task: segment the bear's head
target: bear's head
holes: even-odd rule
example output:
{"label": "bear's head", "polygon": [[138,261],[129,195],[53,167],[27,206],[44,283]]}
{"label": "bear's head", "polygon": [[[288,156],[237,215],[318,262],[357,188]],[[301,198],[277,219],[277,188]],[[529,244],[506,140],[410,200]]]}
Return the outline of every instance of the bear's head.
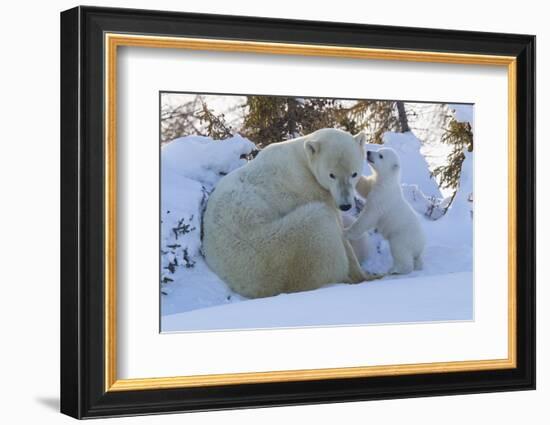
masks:
{"label": "bear's head", "polygon": [[304,147],[311,171],[321,187],[329,191],[335,203],[340,210],[347,211],[354,206],[355,193],[354,189],[361,174],[364,155],[365,138],[362,132],[355,136],[341,130],[327,128],[316,131],[304,137]]}
{"label": "bear's head", "polygon": [[376,151],[368,151],[366,156],[368,164],[375,174],[379,175],[385,178],[394,178],[399,179],[400,171],[400,164],[399,157],[393,149],[389,148],[382,148]]}

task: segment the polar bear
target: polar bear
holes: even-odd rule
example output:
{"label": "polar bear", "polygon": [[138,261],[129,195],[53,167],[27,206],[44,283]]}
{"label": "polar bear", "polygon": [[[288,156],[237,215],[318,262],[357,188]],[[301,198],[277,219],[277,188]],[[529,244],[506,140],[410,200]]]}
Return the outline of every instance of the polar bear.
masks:
{"label": "polar bear", "polygon": [[403,196],[400,181],[400,166],[399,157],[392,148],[382,148],[375,152],[367,151],[367,161],[374,174],[370,176],[361,178],[357,185],[357,190],[366,200],[366,205],[354,223],[343,231],[347,239],[354,240],[358,239],[369,229],[376,228],[389,243],[394,263],[389,273],[396,274],[406,274],[422,268],[422,256],[425,245],[425,236],[417,216]]}
{"label": "polar bear", "polygon": [[364,137],[357,139],[344,131],[333,129],[322,129],[308,135],[268,146],[252,161],[222,178],[209,198],[203,220],[203,250],[208,266],[236,292],[247,297],[255,298],[315,289],[327,284],[336,282],[357,283],[371,278],[362,271],[349,241],[344,238],[340,212],[351,209],[354,205],[355,186],[361,173],[364,155]]}

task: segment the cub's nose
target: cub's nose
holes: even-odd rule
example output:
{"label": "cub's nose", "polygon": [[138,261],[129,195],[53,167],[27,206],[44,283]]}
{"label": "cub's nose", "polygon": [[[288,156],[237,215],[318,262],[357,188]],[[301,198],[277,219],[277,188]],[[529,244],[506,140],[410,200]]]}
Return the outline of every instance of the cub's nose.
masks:
{"label": "cub's nose", "polygon": [[370,159],[371,151],[367,151],[367,155],[366,153],[368,159],[369,157]]}
{"label": "cub's nose", "polygon": [[347,211],[351,208],[351,204],[343,204],[338,207],[343,211]]}

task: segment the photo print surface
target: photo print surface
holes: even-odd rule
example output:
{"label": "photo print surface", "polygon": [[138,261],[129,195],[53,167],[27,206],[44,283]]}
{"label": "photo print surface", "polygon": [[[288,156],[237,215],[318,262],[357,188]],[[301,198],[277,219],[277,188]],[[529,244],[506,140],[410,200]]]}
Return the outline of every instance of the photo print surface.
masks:
{"label": "photo print surface", "polygon": [[161,332],[175,332],[414,323],[473,320],[473,217],[474,105],[393,100],[350,99],[160,92],[160,282]]}

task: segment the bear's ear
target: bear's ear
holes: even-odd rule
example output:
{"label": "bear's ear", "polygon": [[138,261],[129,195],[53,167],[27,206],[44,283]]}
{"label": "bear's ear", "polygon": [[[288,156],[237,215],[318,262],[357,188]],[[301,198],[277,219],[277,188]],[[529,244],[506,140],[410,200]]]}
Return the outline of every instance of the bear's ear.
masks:
{"label": "bear's ear", "polygon": [[317,142],[312,140],[309,140],[305,142],[304,147],[305,145],[306,154],[310,157],[314,156],[314,155],[319,153],[320,145],[321,144]]}
{"label": "bear's ear", "polygon": [[364,148],[366,141],[366,134],[362,131],[353,136],[354,138],[359,144],[361,148]]}

